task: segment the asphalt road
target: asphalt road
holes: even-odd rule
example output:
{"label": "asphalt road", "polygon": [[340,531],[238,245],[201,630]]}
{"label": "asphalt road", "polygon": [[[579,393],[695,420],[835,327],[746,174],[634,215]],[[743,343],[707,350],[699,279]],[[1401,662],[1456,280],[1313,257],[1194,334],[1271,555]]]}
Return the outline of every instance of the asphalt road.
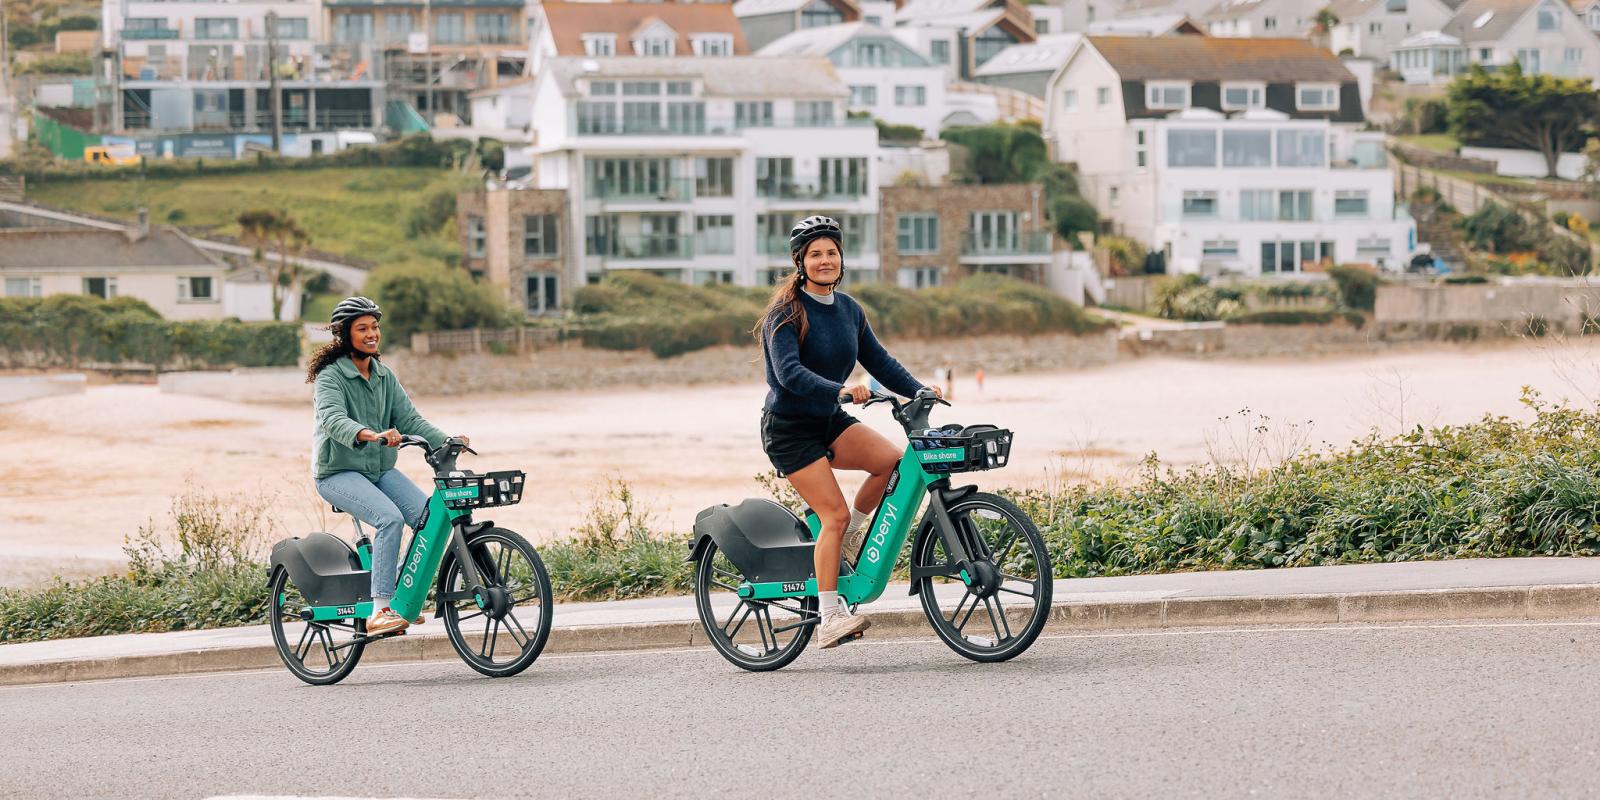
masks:
{"label": "asphalt road", "polygon": [[489,681],[455,662],[362,667],[340,686],[313,689],[278,671],[0,689],[0,797],[203,797],[217,795],[310,795],[472,797],[1014,797],[1137,796],[1534,797],[1593,796],[1600,785],[1600,703],[1595,698],[1600,621],[1566,623],[1457,624],[1137,633],[1049,637],[1009,665],[968,664],[936,642],[858,642],[833,651],[812,650],[781,673],[747,675],[706,650],[545,657],[520,678]]}

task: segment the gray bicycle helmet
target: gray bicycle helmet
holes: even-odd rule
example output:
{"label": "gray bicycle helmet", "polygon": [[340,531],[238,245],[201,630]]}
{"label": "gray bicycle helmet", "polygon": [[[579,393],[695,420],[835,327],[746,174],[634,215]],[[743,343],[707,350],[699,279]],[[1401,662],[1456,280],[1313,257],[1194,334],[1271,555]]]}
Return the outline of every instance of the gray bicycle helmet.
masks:
{"label": "gray bicycle helmet", "polygon": [[842,247],[842,231],[838,221],[826,216],[815,215],[806,218],[795,224],[790,235],[791,255],[797,259],[809,244],[817,238],[825,236],[831,238]]}
{"label": "gray bicycle helmet", "polygon": [[352,296],[340,302],[333,311],[330,318],[330,325],[340,326],[361,316],[372,316],[376,319],[381,319],[382,311],[375,302],[365,296]]}

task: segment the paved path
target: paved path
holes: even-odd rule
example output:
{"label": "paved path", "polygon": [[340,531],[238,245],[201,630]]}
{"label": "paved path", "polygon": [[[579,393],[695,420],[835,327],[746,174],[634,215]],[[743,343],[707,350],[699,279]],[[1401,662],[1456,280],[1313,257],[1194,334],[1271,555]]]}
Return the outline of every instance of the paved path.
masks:
{"label": "paved path", "polygon": [[986,797],[1586,797],[1600,782],[1600,704],[1590,702],[1600,650],[1600,620],[1564,622],[1170,631],[1051,636],[1017,661],[993,666],[968,663],[935,642],[862,643],[811,653],[777,674],[743,674],[706,649],[544,658],[517,679],[485,680],[456,662],[362,667],[336,688],[304,687],[281,670],[0,689],[0,714],[9,733],[0,771],[0,797],[193,797],[260,794],[458,797]]}

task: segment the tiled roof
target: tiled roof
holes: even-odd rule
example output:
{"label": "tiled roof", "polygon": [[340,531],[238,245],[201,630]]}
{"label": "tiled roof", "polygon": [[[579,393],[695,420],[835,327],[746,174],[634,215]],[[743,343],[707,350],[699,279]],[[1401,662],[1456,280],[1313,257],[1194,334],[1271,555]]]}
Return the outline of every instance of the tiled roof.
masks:
{"label": "tiled roof", "polygon": [[[812,0],[738,0],[732,6],[733,13],[740,18],[773,14],[795,12],[808,4]],[[859,5],[853,0],[827,0],[843,13],[846,21],[860,20],[861,15]]]}
{"label": "tiled roof", "polygon": [[1539,4],[1540,0],[1468,0],[1457,9],[1455,15],[1441,28],[1442,32],[1456,37],[1467,43],[1498,40],[1532,7]]}
{"label": "tiled roof", "polygon": [[635,55],[630,38],[655,19],[677,32],[676,52],[681,56],[694,53],[689,36],[697,34],[726,34],[732,36],[735,55],[746,55],[750,53],[741,27],[730,6],[724,3],[637,3],[545,2],[542,7],[559,56],[583,56],[586,52],[582,34],[611,33],[617,35],[615,56]]}
{"label": "tiled roof", "polygon": [[1341,83],[1356,80],[1340,60],[1329,51],[1316,47],[1303,39],[1279,38],[1218,38],[1199,36],[1162,37],[1111,37],[1091,36],[1086,39],[1111,65],[1124,80],[1171,80],[1212,81],[1231,80],[1273,82],[1296,81],[1320,81]]}
{"label": "tiled roof", "polygon": [[221,266],[218,262],[177,231],[166,228],[153,228],[146,237],[138,238],[130,231],[81,228],[0,230],[0,271],[89,267],[122,270],[155,270],[202,266]]}
{"label": "tiled roof", "polygon": [[555,79],[562,92],[569,97],[576,94],[576,81],[583,78],[619,79],[701,79],[707,95],[738,98],[777,98],[822,99],[849,96],[849,91],[826,58],[744,57],[689,58],[622,57],[614,58],[556,58],[548,62],[547,72]]}

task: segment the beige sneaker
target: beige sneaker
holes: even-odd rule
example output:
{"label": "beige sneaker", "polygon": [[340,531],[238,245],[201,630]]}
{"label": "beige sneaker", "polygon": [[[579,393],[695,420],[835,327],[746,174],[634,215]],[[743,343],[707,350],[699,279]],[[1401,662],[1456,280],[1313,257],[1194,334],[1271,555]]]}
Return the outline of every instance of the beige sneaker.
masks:
{"label": "beige sneaker", "polygon": [[409,626],[408,622],[389,608],[385,608],[367,620],[366,629],[367,636],[375,636],[403,631]]}
{"label": "beige sneaker", "polygon": [[863,615],[837,614],[824,620],[820,628],[819,635],[822,649],[828,649],[837,646],[844,640],[864,632],[870,627],[870,620]]}

